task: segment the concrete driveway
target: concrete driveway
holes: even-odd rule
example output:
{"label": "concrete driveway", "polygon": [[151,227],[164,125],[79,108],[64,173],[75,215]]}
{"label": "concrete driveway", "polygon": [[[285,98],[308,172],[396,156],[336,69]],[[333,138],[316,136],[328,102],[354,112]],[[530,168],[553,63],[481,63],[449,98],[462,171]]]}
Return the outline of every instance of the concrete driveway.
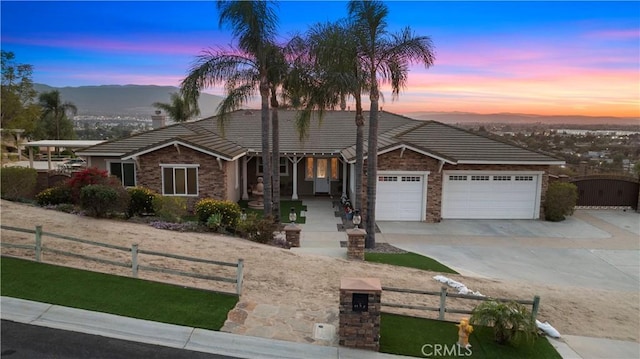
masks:
{"label": "concrete driveway", "polygon": [[579,210],[565,221],[557,223],[533,220],[445,220],[437,224],[406,222],[378,222],[382,233],[377,238],[400,248],[431,257],[453,268],[462,274],[509,280],[523,280],[545,284],[638,292],[640,288],[640,214],[632,211],[612,210]]}

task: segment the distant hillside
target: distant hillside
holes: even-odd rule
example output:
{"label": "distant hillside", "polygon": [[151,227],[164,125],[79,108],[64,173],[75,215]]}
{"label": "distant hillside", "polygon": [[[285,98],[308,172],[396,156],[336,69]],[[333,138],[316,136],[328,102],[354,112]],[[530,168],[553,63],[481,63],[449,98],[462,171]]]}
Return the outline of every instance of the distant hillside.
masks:
{"label": "distant hillside", "polygon": [[636,118],[619,117],[575,116],[553,116],[535,115],[507,113],[487,114],[483,114],[460,112],[413,112],[404,114],[412,118],[426,120],[432,120],[450,124],[461,123],[500,123],[519,124],[534,123],[557,124],[570,124],[593,125],[609,124],[614,125],[640,125],[640,119]]}
{"label": "distant hillside", "polygon": [[[63,101],[68,101],[74,103],[78,109],[78,115],[152,115],[156,109],[151,105],[155,102],[169,102],[171,93],[180,91],[177,87],[148,85],[112,85],[69,87],[54,88],[43,84],[35,84],[34,88],[38,93],[59,90]],[[217,106],[223,97],[202,93],[199,102],[202,118],[215,114]]]}

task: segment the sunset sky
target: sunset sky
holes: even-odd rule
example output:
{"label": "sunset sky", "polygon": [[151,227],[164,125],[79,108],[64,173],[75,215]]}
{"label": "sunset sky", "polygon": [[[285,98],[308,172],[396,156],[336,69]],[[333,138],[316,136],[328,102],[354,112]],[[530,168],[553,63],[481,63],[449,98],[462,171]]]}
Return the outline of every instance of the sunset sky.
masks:
{"label": "sunset sky", "polygon": [[[418,66],[412,68],[407,88],[401,93],[399,100],[393,102],[389,93],[385,95],[384,110],[400,113],[419,111],[458,111],[482,113],[512,113],[640,117],[640,2],[579,2],[494,2],[482,1],[464,2],[390,1],[388,24],[392,32],[409,25],[416,34],[431,36],[436,49],[436,64],[428,70]],[[120,84],[146,84],[179,86],[194,58],[206,48],[226,47],[233,42],[229,28],[219,28],[215,1],[182,2],[160,1],[123,2],[86,1],[57,2],[3,1],[1,5],[1,45],[3,50],[15,53],[17,62],[34,65],[34,82],[60,87],[67,86]],[[303,32],[314,23],[334,20],[346,16],[346,2],[283,1],[277,4],[280,37],[283,42],[296,32]],[[206,92],[223,95],[221,89],[210,89]]]}

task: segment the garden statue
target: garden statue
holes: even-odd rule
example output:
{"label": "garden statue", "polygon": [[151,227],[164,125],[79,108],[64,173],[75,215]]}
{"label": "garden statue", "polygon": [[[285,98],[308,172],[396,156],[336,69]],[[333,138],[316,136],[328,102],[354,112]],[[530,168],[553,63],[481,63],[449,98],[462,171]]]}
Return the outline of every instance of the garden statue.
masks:
{"label": "garden statue", "polygon": [[458,334],[459,336],[458,342],[457,344],[462,347],[466,348],[470,348],[471,346],[469,343],[469,336],[473,331],[473,327],[469,323],[469,319],[467,318],[463,318],[460,320],[460,324],[455,325],[459,328]]}
{"label": "garden statue", "polygon": [[263,197],[264,195],[264,188],[263,179],[262,177],[258,177],[258,182],[255,187],[252,193],[256,198],[255,200],[248,203],[248,207],[255,209],[263,209],[264,207]]}

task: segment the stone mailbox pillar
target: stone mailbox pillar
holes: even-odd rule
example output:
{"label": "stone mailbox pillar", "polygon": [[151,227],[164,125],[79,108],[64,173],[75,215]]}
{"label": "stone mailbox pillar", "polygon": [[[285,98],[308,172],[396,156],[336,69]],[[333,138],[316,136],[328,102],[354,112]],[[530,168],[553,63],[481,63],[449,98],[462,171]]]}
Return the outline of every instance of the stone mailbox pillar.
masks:
{"label": "stone mailbox pillar", "polygon": [[347,246],[347,258],[350,259],[364,260],[366,231],[361,229],[350,229],[346,231],[348,237]]}
{"label": "stone mailbox pillar", "polygon": [[292,224],[289,224],[284,227],[286,238],[287,244],[288,242],[291,247],[300,247],[300,234],[301,230],[302,229],[297,226]]}
{"label": "stone mailbox pillar", "polygon": [[381,297],[381,283],[379,279],[375,278],[342,278],[340,288],[339,329],[339,345],[354,348],[378,351],[379,349]]}

